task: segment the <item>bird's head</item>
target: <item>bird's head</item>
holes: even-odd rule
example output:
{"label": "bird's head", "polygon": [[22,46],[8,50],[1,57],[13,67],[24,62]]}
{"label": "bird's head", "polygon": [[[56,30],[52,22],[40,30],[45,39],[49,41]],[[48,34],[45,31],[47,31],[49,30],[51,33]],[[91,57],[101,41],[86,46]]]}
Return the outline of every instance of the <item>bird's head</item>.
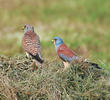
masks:
{"label": "bird's head", "polygon": [[57,49],[62,43],[63,45],[63,40],[59,37],[54,37],[52,41],[54,44],[56,48]]}
{"label": "bird's head", "polygon": [[25,34],[27,32],[30,31],[34,32],[34,27],[33,26],[29,24],[25,24],[23,28],[22,28],[24,31]]}

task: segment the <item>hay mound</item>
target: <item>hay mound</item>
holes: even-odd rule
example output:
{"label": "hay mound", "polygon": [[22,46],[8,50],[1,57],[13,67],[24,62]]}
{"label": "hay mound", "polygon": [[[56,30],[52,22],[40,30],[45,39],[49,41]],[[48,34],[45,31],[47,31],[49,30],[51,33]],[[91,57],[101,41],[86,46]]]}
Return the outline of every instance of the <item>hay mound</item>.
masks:
{"label": "hay mound", "polygon": [[63,64],[55,61],[51,62],[47,61],[43,64],[43,66],[42,70],[40,70],[34,71],[33,67],[32,60],[26,59],[26,58],[22,56],[16,57],[5,57],[1,56],[0,59],[0,100],[75,100],[98,100],[96,99],[110,100],[110,77],[109,79],[110,73],[104,70],[101,70],[93,68],[91,66],[88,68],[83,68],[82,69],[81,64],[75,64],[73,67],[72,65],[65,71],[63,71]]}

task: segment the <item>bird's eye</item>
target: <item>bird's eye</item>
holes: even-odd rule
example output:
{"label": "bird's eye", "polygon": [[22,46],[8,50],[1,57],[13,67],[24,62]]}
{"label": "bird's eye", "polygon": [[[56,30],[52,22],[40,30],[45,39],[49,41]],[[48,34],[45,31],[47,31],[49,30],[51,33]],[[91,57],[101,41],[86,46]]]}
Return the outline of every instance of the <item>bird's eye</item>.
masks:
{"label": "bird's eye", "polygon": [[56,41],[58,39],[53,39]]}
{"label": "bird's eye", "polygon": [[25,24],[24,28],[25,30],[26,26]]}

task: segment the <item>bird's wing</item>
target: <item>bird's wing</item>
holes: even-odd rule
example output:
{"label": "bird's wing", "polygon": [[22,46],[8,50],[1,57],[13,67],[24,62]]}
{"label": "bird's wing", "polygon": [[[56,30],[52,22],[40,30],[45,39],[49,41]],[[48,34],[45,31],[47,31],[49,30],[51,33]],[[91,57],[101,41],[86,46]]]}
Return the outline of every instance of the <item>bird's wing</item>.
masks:
{"label": "bird's wing", "polygon": [[40,40],[38,35],[34,33],[35,34],[31,34],[27,33],[29,34],[24,35],[23,39],[22,43],[23,41],[23,47],[25,50],[25,51],[34,56],[37,56],[35,55],[39,56],[40,60],[41,58],[41,51]]}
{"label": "bird's wing", "polygon": [[70,61],[74,60],[79,58],[77,57],[75,52],[74,52],[70,49],[64,44],[63,44],[58,48],[57,53],[62,60],[65,61],[72,62]]}
{"label": "bird's wing", "polygon": [[64,61],[66,61],[71,62],[72,60],[73,59],[69,57],[64,55],[65,54],[59,54],[59,57]]}

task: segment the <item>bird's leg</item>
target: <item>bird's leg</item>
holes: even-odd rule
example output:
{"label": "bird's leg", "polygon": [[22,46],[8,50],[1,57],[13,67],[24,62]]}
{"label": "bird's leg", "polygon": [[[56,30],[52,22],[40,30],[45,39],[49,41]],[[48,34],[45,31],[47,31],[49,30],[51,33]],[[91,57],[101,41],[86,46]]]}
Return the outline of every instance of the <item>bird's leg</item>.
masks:
{"label": "bird's leg", "polygon": [[64,70],[68,68],[69,68],[70,64],[67,62],[63,62],[65,67],[64,66]]}
{"label": "bird's leg", "polygon": [[35,71],[37,71],[38,67],[36,63],[35,64]]}
{"label": "bird's leg", "polygon": [[42,69],[42,65],[43,64],[39,63],[39,68]]}
{"label": "bird's leg", "polygon": [[29,60],[30,56],[29,53],[26,52],[26,58],[28,58]]}
{"label": "bird's leg", "polygon": [[33,60],[34,68],[37,72],[38,66],[36,62],[36,60]]}

